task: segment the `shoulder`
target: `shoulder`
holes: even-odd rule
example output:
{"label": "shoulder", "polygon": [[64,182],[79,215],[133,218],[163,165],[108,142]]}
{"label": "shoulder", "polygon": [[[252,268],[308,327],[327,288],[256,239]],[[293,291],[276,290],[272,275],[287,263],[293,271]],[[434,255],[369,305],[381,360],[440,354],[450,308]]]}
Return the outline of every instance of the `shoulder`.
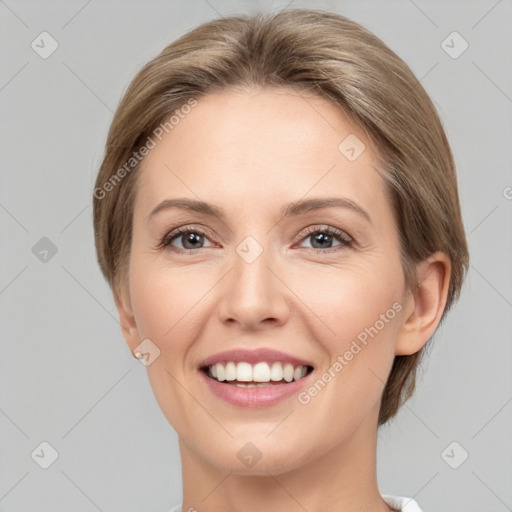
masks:
{"label": "shoulder", "polygon": [[[387,504],[392,507],[402,512],[422,512],[422,510],[414,499],[407,497],[403,497],[388,495],[382,495],[382,497]],[[181,512],[178,510],[176,511],[170,511],[173,512]]]}

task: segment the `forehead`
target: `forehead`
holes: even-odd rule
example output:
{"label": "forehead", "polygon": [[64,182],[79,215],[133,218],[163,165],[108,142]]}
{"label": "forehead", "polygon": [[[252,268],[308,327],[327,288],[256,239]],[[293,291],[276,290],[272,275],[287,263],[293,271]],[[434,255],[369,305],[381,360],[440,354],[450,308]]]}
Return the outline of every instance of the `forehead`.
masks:
{"label": "forehead", "polygon": [[135,208],[146,211],[166,197],[189,197],[215,203],[232,203],[237,206],[244,202],[271,208],[276,201],[281,203],[294,201],[307,195],[321,196],[336,193],[367,204],[384,200],[384,184],[377,170],[376,152],[366,134],[337,107],[327,100],[318,96],[281,88],[236,90],[230,89],[199,98],[195,106],[181,116],[144,159],[141,166]]}

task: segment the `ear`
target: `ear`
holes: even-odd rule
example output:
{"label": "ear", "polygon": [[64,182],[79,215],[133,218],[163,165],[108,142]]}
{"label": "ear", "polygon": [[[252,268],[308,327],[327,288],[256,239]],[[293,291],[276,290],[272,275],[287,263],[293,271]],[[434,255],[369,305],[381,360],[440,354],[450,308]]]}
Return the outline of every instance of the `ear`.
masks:
{"label": "ear", "polygon": [[122,286],[122,288],[116,292],[114,298],[120,321],[123,336],[133,356],[135,348],[140,344],[140,338],[131,303],[129,291],[126,286]]}
{"label": "ear", "polygon": [[418,286],[408,292],[405,300],[403,322],[398,333],[395,348],[395,355],[410,355],[419,351],[428,341],[434,333],[440,322],[446,305],[451,273],[451,262],[445,253],[437,252],[417,265],[416,270]]}

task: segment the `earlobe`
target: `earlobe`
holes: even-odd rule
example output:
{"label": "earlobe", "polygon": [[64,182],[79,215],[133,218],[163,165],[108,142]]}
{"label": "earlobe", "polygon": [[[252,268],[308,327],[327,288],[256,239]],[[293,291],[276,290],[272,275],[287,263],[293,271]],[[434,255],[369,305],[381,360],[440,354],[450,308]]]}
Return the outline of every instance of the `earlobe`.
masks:
{"label": "earlobe", "polygon": [[135,349],[140,343],[139,334],[134,315],[128,291],[122,290],[115,294],[115,303],[118,311],[121,328],[123,336],[132,354],[133,354]]}
{"label": "earlobe", "polygon": [[395,351],[395,355],[410,355],[419,351],[428,341],[434,333],[440,322],[445,308],[448,294],[451,272],[451,263],[447,255],[441,252],[436,252],[417,266],[418,286],[408,292],[405,302],[403,323],[397,336]]}

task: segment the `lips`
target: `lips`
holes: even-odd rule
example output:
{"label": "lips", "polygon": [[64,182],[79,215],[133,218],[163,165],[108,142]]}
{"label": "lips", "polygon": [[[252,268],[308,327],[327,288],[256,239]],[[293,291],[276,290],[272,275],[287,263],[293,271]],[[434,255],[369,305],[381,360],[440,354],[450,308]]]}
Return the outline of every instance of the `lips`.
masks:
{"label": "lips", "polygon": [[202,361],[199,366],[201,379],[216,396],[233,405],[245,407],[263,407],[276,404],[282,400],[295,394],[304,386],[305,382],[313,371],[313,365],[306,360],[278,351],[270,349],[258,349],[254,350],[240,349],[234,349],[216,354]]}

